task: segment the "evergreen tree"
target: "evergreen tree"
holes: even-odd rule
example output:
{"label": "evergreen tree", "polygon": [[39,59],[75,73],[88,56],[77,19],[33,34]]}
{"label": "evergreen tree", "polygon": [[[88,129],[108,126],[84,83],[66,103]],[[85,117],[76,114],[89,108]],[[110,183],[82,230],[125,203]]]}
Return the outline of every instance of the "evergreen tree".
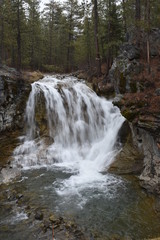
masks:
{"label": "evergreen tree", "polygon": [[40,1],[38,0],[28,0],[28,14],[29,12],[27,25],[28,33],[28,37],[27,35],[28,43],[28,50],[29,64],[32,69],[39,68],[41,65],[41,46],[42,42],[41,35],[41,23],[40,18],[39,7]]}
{"label": "evergreen tree", "polygon": [[22,40],[23,42],[22,36],[22,32],[24,29],[24,24],[26,19],[25,18],[25,11],[24,7],[25,1],[21,0],[13,0],[11,1],[12,5],[12,9],[13,13],[12,23],[14,28],[12,28],[17,30],[15,31],[16,37],[16,42],[17,44],[16,49],[17,47],[16,51],[17,65],[17,69],[20,70],[22,65]]}
{"label": "evergreen tree", "polygon": [[64,6],[64,8],[67,14],[67,19],[66,17],[67,23],[67,30],[68,34],[67,39],[68,39],[67,44],[67,65],[66,69],[69,73],[72,69],[73,71],[74,63],[74,44],[76,39],[79,32],[79,16],[80,18],[79,12],[79,8],[78,1],[76,0],[67,0]]}
{"label": "evergreen tree", "polygon": [[98,11],[97,0],[93,0],[93,4],[94,20],[94,27],[95,37],[95,41],[96,57],[97,73],[99,76],[101,73],[101,61],[100,57],[99,42],[99,38],[98,23]]}
{"label": "evergreen tree", "polygon": [[77,64],[88,69],[92,66],[95,61],[95,50],[94,31],[94,24],[92,16],[92,8],[91,3],[88,3],[88,1],[83,1],[81,4],[81,20],[82,18],[80,32],[75,44],[75,58],[76,64]]}

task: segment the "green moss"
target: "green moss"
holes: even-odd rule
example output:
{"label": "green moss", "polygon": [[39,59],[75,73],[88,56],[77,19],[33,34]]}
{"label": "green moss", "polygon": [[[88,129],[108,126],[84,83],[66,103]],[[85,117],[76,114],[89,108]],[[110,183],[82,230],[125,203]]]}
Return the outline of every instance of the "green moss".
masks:
{"label": "green moss", "polygon": [[122,114],[128,121],[133,121],[136,116],[137,118],[138,112],[136,111],[132,111],[129,109],[127,109],[123,111]]}

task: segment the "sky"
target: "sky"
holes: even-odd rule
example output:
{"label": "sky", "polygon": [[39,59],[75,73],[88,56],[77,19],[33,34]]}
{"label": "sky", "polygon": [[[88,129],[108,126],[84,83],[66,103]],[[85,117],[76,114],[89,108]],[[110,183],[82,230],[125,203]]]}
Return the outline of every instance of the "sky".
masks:
{"label": "sky", "polygon": [[[45,4],[49,2],[49,0],[41,0],[41,2],[40,7],[42,11],[43,9]],[[61,2],[62,3],[66,1],[64,0],[56,0],[56,2]],[[81,2],[81,0],[78,1]]]}
{"label": "sky", "polygon": [[[41,5],[40,3],[41,11],[43,9],[45,4],[49,2],[49,0],[41,0]],[[60,2],[63,3],[65,0],[56,0],[56,2]]]}
{"label": "sky", "polygon": [[49,0],[42,0],[40,5],[41,9],[43,9],[45,4],[49,2]]}

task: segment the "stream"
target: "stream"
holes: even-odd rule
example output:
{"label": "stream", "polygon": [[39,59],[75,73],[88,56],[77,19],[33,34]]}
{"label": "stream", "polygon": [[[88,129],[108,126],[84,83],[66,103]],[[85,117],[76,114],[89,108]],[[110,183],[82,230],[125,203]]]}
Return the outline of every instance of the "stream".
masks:
{"label": "stream", "polygon": [[[26,123],[24,135],[19,137],[19,144],[14,150],[11,163],[12,169],[19,169],[21,172],[21,177],[10,183],[7,188],[2,184],[1,188],[7,192],[15,188],[24,195],[26,200],[22,204],[16,205],[17,196],[10,199],[9,203],[1,203],[0,218],[0,239],[10,240],[29,239],[43,239],[33,234],[34,224],[29,219],[29,215],[26,211],[28,204],[31,209],[39,208],[48,213],[53,212],[68,219],[74,219],[85,234],[85,239],[147,239],[160,236],[160,229],[159,218],[156,214],[154,208],[154,199],[148,196],[139,186],[136,178],[129,176],[120,176],[108,173],[107,171],[109,167],[114,160],[116,155],[121,149],[121,144],[118,138],[118,132],[125,119],[122,116],[118,108],[113,106],[111,101],[99,97],[81,81],[73,77],[67,77],[60,79],[54,76],[46,76],[45,78],[32,84],[32,89],[26,107],[25,119]],[[19,195],[19,200],[23,197]]]}

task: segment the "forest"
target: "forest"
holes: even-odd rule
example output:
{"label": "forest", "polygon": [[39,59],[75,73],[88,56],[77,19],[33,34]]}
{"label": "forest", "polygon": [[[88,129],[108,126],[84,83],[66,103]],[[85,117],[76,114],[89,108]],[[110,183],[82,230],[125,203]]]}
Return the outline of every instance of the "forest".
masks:
{"label": "forest", "polygon": [[[128,31],[136,28],[137,40],[140,31],[147,34],[149,40],[149,33],[151,28],[156,28],[160,27],[160,2],[156,0],[94,0],[90,1],[84,0],[80,2],[76,0],[67,0],[62,3],[57,1],[51,0],[45,6],[43,10],[40,7],[41,0],[0,0],[0,63],[19,69],[25,69],[34,70],[38,69],[45,72],[71,72],[80,69],[88,69],[97,65],[97,71],[100,72],[101,63],[106,62],[108,71],[114,59],[117,56],[120,45],[128,39]],[[149,44],[146,39],[146,45],[149,49]],[[146,55],[146,59],[150,57]]]}

